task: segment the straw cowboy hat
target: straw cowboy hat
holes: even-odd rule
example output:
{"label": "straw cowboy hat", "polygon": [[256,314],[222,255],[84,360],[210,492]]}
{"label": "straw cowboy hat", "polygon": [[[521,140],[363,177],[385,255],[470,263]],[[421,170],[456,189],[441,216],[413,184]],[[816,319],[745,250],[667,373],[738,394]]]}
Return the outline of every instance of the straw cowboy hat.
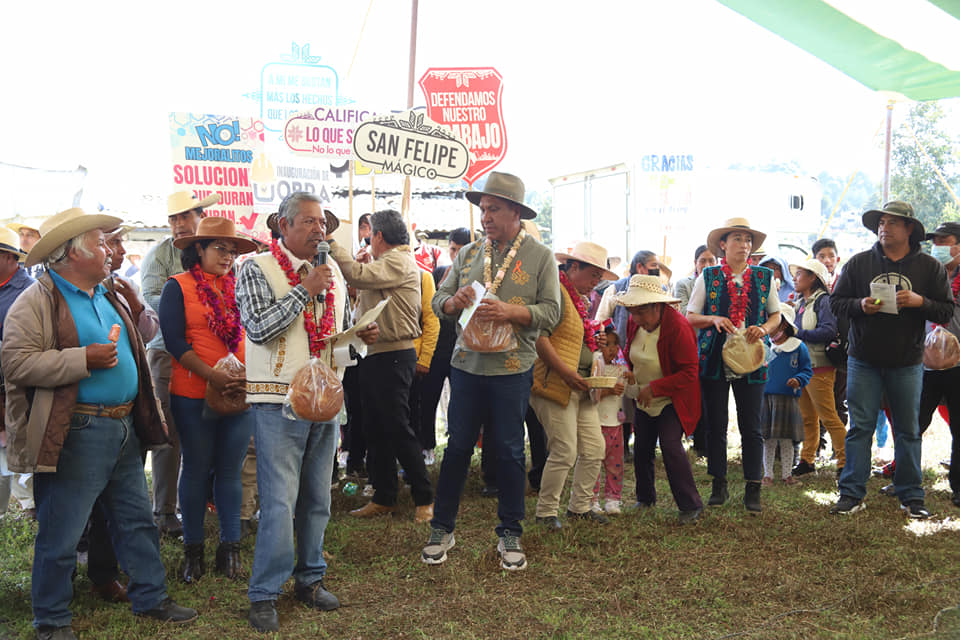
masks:
{"label": "straw cowboy hat", "polygon": [[19,248],[19,237],[17,233],[11,229],[6,227],[0,228],[0,252],[4,252],[11,253],[18,256],[21,262],[26,255],[26,253]]}
{"label": "straw cowboy hat", "polygon": [[719,257],[725,255],[719,245],[721,238],[732,232],[739,231],[745,231],[751,233],[753,238],[753,246],[757,247],[761,247],[767,235],[755,229],[751,228],[747,218],[735,217],[727,220],[723,226],[712,230],[708,235],[706,244],[708,248],[714,255]]}
{"label": "straw cowboy hat", "polygon": [[176,192],[170,195],[167,200],[168,212],[168,216],[177,214],[199,208],[202,209],[213,204],[219,203],[221,198],[219,193],[215,193],[201,200],[197,199],[193,192],[184,190]]}
{"label": "straw cowboy hat", "polygon": [[[326,233],[330,234],[338,228],[340,224],[340,220],[331,209],[327,208],[323,209],[326,220]],[[267,217],[267,227],[278,234],[280,233],[279,222],[279,212],[274,212]]]}
{"label": "straw cowboy hat", "polygon": [[617,274],[606,267],[607,257],[607,251],[601,245],[587,241],[581,241],[576,244],[569,254],[559,252],[555,254],[557,261],[562,263],[571,260],[580,262],[600,268],[603,272],[603,279],[610,280],[618,280]]}
{"label": "straw cowboy hat", "polygon": [[620,306],[629,307],[636,307],[648,304],[656,303],[675,304],[680,302],[680,300],[666,293],[658,276],[637,274],[630,278],[627,289],[614,297],[615,303]]}
{"label": "straw cowboy hat", "polygon": [[521,225],[528,235],[532,236],[536,241],[541,242],[542,240],[541,234],[537,225],[532,220],[528,219],[521,220]]}
{"label": "straw cowboy hat", "polygon": [[521,208],[520,216],[523,219],[532,219],[537,216],[537,212],[524,204],[525,189],[524,184],[519,178],[511,174],[491,171],[482,190],[474,190],[467,192],[466,197],[472,204],[479,206],[480,200],[483,195],[490,195],[505,199]]}
{"label": "straw cowboy hat", "polygon": [[196,234],[192,236],[181,237],[173,242],[174,247],[182,250],[196,242],[207,240],[228,240],[236,243],[238,254],[242,255],[256,250],[257,246],[253,240],[237,235],[234,222],[230,219],[218,216],[208,216],[199,221]]}
{"label": "straw cowboy hat", "polygon": [[795,279],[798,270],[802,269],[811,272],[823,285],[826,290],[829,291],[830,276],[826,266],[815,259],[808,259],[802,263],[791,263],[787,266]]}
{"label": "straw cowboy hat", "polygon": [[40,263],[48,257],[59,246],[72,239],[93,230],[110,231],[120,226],[124,220],[118,217],[101,214],[86,214],[81,208],[71,208],[56,214],[45,220],[39,230],[41,237],[29,252],[24,263],[28,268]]}
{"label": "straw cowboy hat", "polygon": [[40,227],[46,218],[39,217],[35,218],[27,218],[20,222],[13,222],[6,225],[7,228],[17,233],[23,228],[31,229],[39,233]]}
{"label": "straw cowboy hat", "polygon": [[877,210],[870,210],[864,213],[862,217],[863,225],[874,233],[878,233],[878,225],[880,218],[884,215],[890,215],[900,217],[913,222],[913,227],[910,238],[910,244],[917,244],[924,240],[926,234],[923,224],[916,217],[913,207],[908,203],[896,200],[885,203],[881,209]]}

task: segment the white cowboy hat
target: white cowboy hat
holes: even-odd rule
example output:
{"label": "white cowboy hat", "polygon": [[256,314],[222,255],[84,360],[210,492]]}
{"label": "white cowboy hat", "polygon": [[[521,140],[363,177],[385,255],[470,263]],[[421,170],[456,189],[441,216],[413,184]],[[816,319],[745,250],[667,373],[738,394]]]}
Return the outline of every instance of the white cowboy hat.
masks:
{"label": "white cowboy hat", "polygon": [[601,245],[587,241],[580,241],[573,248],[570,253],[565,253],[559,252],[555,253],[556,260],[561,263],[572,260],[584,263],[600,268],[603,272],[603,279],[610,280],[618,280],[617,274],[606,267],[607,257],[607,251]]}
{"label": "white cowboy hat", "polygon": [[58,213],[44,221],[39,230],[41,237],[29,252],[24,263],[27,268],[40,263],[48,257],[53,250],[71,239],[93,230],[99,229],[105,232],[115,229],[122,224],[123,220],[117,217],[100,214],[86,214],[81,208],[72,208]]}
{"label": "white cowboy hat", "polygon": [[19,248],[19,237],[17,233],[8,227],[0,228],[0,252],[5,252],[15,254],[22,260],[26,255],[26,253]]}
{"label": "white cowboy hat", "polygon": [[709,232],[706,244],[711,253],[718,257],[725,255],[719,245],[721,238],[732,232],[739,231],[745,231],[751,233],[754,247],[761,247],[767,236],[766,234],[750,227],[748,219],[740,217],[735,217],[727,220],[724,225]]}
{"label": "white cowboy hat", "polygon": [[219,193],[215,193],[201,200],[197,199],[193,192],[184,190],[176,192],[170,195],[167,200],[168,216],[177,214],[199,208],[202,209],[216,203],[219,203],[221,198]]}
{"label": "white cowboy hat", "polygon": [[537,216],[537,212],[524,204],[525,190],[524,183],[516,176],[506,173],[491,171],[482,190],[473,190],[466,193],[466,198],[473,204],[478,206],[482,195],[490,195],[502,198],[511,202],[521,208],[520,218],[525,219],[532,219]]}
{"label": "white cowboy hat", "polygon": [[40,226],[47,219],[42,217],[38,217],[36,218],[28,218],[18,222],[12,222],[6,225],[6,228],[18,233],[22,227],[23,228],[31,229],[39,233]]}
{"label": "white cowboy hat", "polygon": [[797,271],[801,269],[811,272],[823,285],[826,290],[829,291],[830,283],[829,285],[830,277],[826,266],[816,259],[808,259],[802,263],[790,263],[788,267],[792,276],[796,278]]}
{"label": "white cowboy hat", "polygon": [[658,276],[637,274],[631,277],[626,290],[614,296],[614,300],[617,305],[627,307],[635,307],[655,303],[675,304],[681,301],[666,293]]}

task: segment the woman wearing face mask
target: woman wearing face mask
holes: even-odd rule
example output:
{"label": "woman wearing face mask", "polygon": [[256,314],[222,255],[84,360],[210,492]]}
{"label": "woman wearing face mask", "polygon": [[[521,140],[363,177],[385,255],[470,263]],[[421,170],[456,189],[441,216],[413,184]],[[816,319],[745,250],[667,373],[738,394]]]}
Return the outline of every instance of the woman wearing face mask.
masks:
{"label": "woman wearing face mask", "polygon": [[244,400],[246,391],[246,380],[214,368],[220,359],[232,353],[242,363],[244,359],[244,334],[234,293],[234,262],[238,256],[256,250],[255,242],[236,235],[234,223],[228,219],[210,216],[200,221],[196,235],[175,240],[174,246],[182,250],[181,263],[186,271],[169,279],[163,289],[160,302],[160,322],[167,349],[174,359],[170,384],[171,406],[181,439],[182,463],[179,497],[183,519],[185,560],[181,576],[182,581],[193,584],[205,571],[203,525],[211,473],[220,527],[220,542],[216,556],[216,570],[230,578],[238,578],[242,570],[239,557],[241,488],[241,467],[253,430],[253,422],[248,410],[235,415],[223,416],[212,412],[204,403],[208,385],[222,396]]}
{"label": "woman wearing face mask", "polygon": [[725,225],[710,232],[706,244],[713,254],[722,257],[722,266],[706,268],[695,283],[687,309],[687,317],[693,327],[700,330],[698,342],[699,348],[701,387],[707,412],[708,436],[708,472],[714,479],[708,505],[721,505],[728,499],[727,478],[728,393],[733,389],[742,444],[743,471],[745,480],[744,506],[751,513],[761,512],[760,491],[763,472],[760,415],[767,375],[765,365],[745,375],[735,375],[723,362],[722,351],[728,335],[741,331],[749,345],[764,339],[780,325],[780,305],[771,270],[765,267],[751,266],[748,261],[754,246],[761,245],[766,235],[750,227],[745,218],[731,218]]}

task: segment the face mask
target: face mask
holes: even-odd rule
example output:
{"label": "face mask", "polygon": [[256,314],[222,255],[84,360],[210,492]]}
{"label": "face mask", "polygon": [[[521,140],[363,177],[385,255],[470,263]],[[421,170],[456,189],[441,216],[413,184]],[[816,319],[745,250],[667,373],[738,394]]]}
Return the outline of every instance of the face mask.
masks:
{"label": "face mask", "polygon": [[658,276],[659,278],[660,272],[659,268],[654,268],[656,269],[649,269],[647,270],[647,274],[653,276]]}
{"label": "face mask", "polygon": [[953,256],[951,254],[951,246],[935,245],[931,249],[931,255],[945,265],[949,263],[953,260]]}

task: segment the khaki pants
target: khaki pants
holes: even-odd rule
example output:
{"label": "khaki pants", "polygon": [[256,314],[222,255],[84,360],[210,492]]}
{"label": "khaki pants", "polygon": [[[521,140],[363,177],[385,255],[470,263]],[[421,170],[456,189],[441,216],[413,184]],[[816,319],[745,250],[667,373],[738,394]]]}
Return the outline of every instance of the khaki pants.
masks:
{"label": "khaki pants", "polygon": [[256,451],[254,438],[251,438],[241,471],[242,495],[240,518],[243,520],[250,520],[256,512],[258,507],[258,495],[256,475]]}
{"label": "khaki pants", "polygon": [[804,429],[804,440],[800,458],[812,465],[815,461],[820,432],[818,423],[822,422],[831,438],[833,448],[836,455],[838,468],[845,466],[845,455],[844,446],[846,430],[837,413],[834,392],[835,369],[830,369],[815,373],[799,398],[799,405],[803,419]]}
{"label": "khaki pants", "polygon": [[575,468],[570,500],[568,506],[569,511],[579,514],[589,510],[594,487],[605,455],[605,445],[596,405],[590,399],[587,393],[573,391],[566,407],[542,397],[531,395],[530,402],[547,435],[548,457],[544,468],[536,511],[536,517],[558,516],[560,498],[570,469]]}
{"label": "khaki pants", "polygon": [[180,441],[170,408],[170,394],[169,390],[172,367],[172,357],[168,352],[158,349],[148,349],[147,359],[157,398],[159,399],[164,418],[167,425],[171,448],[151,451],[153,498],[153,510],[155,514],[173,514],[177,511],[178,495],[178,480],[180,468]]}

